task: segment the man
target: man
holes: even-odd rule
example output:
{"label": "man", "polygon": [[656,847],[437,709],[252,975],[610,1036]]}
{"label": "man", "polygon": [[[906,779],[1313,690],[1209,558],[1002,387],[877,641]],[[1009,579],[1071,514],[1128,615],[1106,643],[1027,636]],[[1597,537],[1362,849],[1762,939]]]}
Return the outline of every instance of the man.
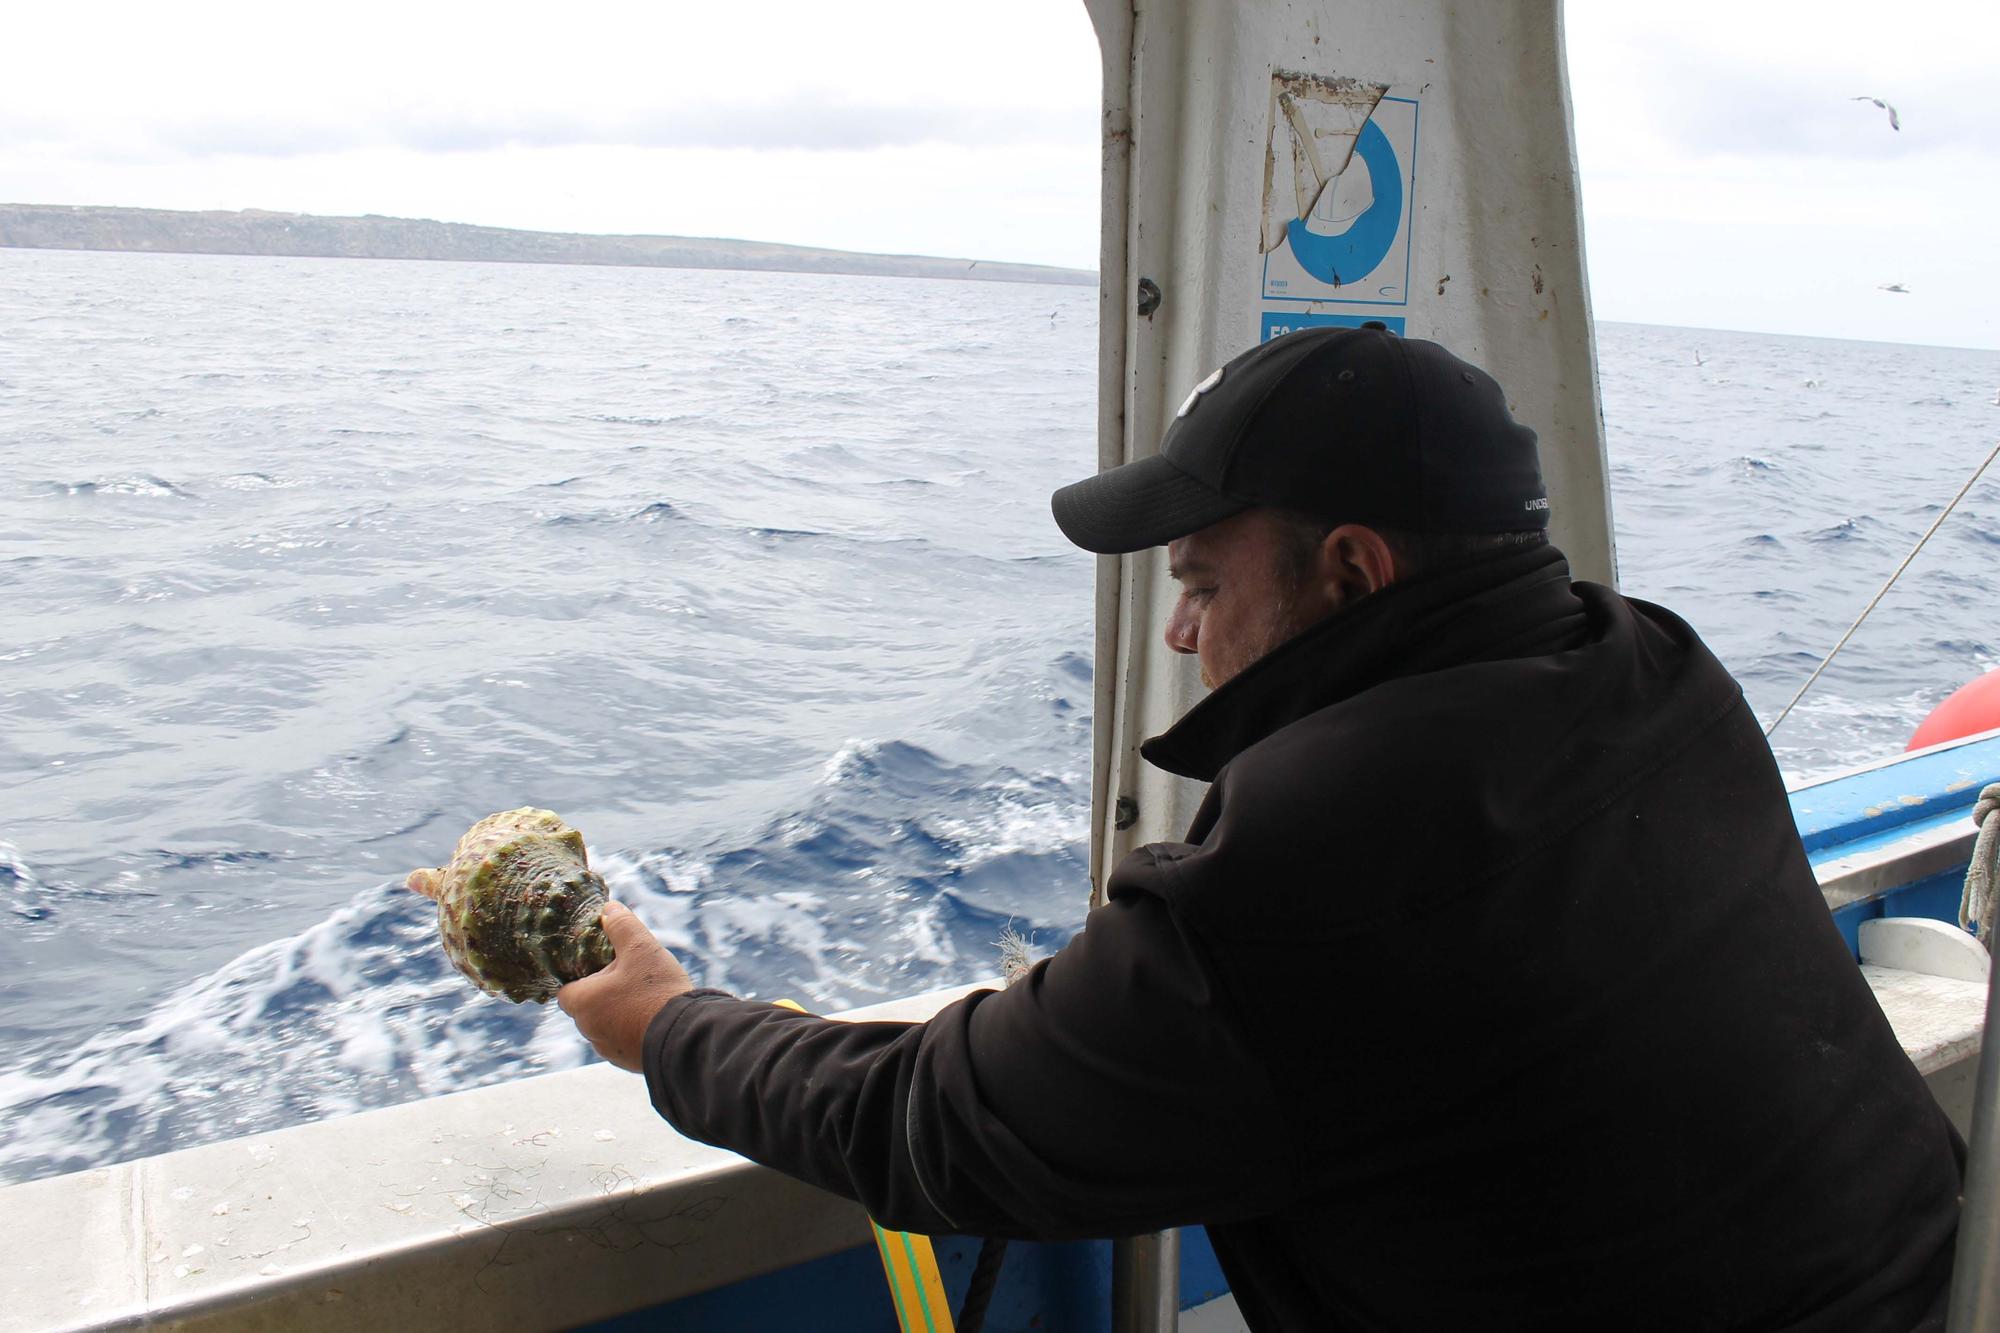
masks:
{"label": "man", "polygon": [[699,989],[624,908],[607,911],[618,961],[559,997],[603,1055],[646,1076],[655,1106],[680,1129],[857,1200],[894,1228],[1055,1239],[1205,1224],[1253,1329],[1909,1330],[1937,1318],[1951,1263],[1962,1147],[1899,1047],[1830,921],[1797,838],[1774,763],[1739,689],[1686,625],[1666,611],[1578,582],[1542,536],[1548,514],[1532,432],[1512,420],[1496,382],[1439,347],[1376,329],[1297,332],[1240,355],[1188,396],[1157,455],[1058,491],[1054,513],[1071,540],[1101,553],[1165,545],[1182,592],[1166,631],[1172,648],[1197,655],[1213,693],[1142,751],[1151,763],[1212,784],[1184,842],[1142,847],[1119,864],[1083,932],[1018,985],[969,997],[922,1025],[834,1023]]}

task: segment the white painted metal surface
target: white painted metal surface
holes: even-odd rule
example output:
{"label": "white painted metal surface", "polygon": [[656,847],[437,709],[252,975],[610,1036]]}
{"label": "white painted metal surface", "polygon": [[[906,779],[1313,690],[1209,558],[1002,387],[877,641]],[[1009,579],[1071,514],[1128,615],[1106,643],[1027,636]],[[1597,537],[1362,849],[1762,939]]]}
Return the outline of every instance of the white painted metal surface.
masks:
{"label": "white painted metal surface", "polygon": [[1869,965],[1985,985],[1990,973],[1990,959],[1983,946],[1962,928],[1941,921],[1916,917],[1886,917],[1862,922],[1858,927],[1859,961]]}
{"label": "white painted metal surface", "polygon": [[1921,1074],[1928,1076],[1946,1068],[1970,1062],[1980,1051],[1986,984],[1865,964],[1862,971],[1904,1049]]}
{"label": "white painted metal surface", "polygon": [[[1989,1047],[1982,1050],[1974,1079],[1970,1127],[1966,1132],[1969,1152],[1950,1301],[1948,1333],[1989,1333],[2000,1326],[2000,1049]],[[1985,1021],[1988,1026],[2000,1021],[2000,987],[1988,982]]]}
{"label": "white painted metal surface", "polygon": [[1178,1333],[1245,1333],[1247,1326],[1232,1295],[1224,1295],[1180,1314],[1178,1321]]}
{"label": "white painted metal surface", "polygon": [[[858,1206],[678,1135],[652,1112],[638,1078],[607,1065],[592,1066],[0,1189],[0,1331],[164,1327],[193,1329],[368,1330],[457,1327],[499,1331],[562,1328],[665,1302],[868,1242],[867,1219]],[[920,1020],[973,988],[963,987],[850,1012],[846,1018]]]}
{"label": "white painted metal surface", "polygon": [[1982,1048],[1982,1034],[1987,995],[1986,984],[1864,964],[1861,970],[1904,1050],[1927,1083],[1933,1095],[1962,1134],[1970,1132],[1975,1072]]}

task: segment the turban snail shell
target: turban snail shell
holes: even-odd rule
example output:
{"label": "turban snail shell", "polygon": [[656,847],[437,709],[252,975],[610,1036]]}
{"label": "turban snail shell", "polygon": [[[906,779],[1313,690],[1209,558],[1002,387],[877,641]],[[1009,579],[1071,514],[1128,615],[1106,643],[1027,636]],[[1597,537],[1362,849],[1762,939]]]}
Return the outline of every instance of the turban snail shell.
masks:
{"label": "turban snail shell", "polygon": [[437,901],[442,946],[455,967],[484,991],[518,1001],[547,1002],[562,985],[597,972],[613,961],[613,948],[598,919],[608,894],[603,879],[589,870],[582,835],[550,811],[527,807],[481,818],[459,841],[447,866],[411,871],[405,886]]}

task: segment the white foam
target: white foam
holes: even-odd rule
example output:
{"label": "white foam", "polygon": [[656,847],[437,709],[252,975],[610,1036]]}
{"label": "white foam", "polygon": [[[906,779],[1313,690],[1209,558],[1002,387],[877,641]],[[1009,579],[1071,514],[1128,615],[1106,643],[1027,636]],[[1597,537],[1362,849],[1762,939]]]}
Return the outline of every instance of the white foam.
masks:
{"label": "white foam", "polygon": [[73,494],[82,493],[87,490],[93,490],[97,493],[153,497],[179,496],[185,494],[178,488],[156,477],[140,474],[96,483],[82,483],[66,488]]}
{"label": "white foam", "polygon": [[223,489],[242,491],[295,488],[307,484],[302,478],[280,478],[257,472],[249,472],[228,475],[218,478],[216,484]]}
{"label": "white foam", "polygon": [[387,1025],[365,1020],[358,1010],[340,1014],[334,1024],[334,1037],[340,1043],[336,1059],[343,1065],[366,1074],[386,1075],[394,1067],[396,1044],[393,1032]]}
{"label": "white foam", "polygon": [[1055,855],[1089,839],[1089,805],[1070,794],[1079,789],[1071,776],[1046,774],[1040,782],[1014,777],[986,788],[991,801],[971,816],[938,818],[930,830],[962,848],[955,867],[961,869],[1009,855]]}
{"label": "white foam", "polygon": [[834,786],[854,775],[870,755],[879,752],[882,741],[850,738],[823,764],[817,786]]}
{"label": "white foam", "polygon": [[0,1073],[0,1180],[100,1164],[106,1160],[206,1141],[573,1065],[585,1059],[587,1047],[558,1010],[518,1009],[476,992],[443,961],[428,914],[412,910],[401,886],[382,883],[298,935],[259,946],[173,992],[133,1025],[100,1033],[72,1048],[43,1051],[29,1066]]}
{"label": "white foam", "polygon": [[943,924],[940,903],[934,899],[919,905],[899,918],[896,935],[906,946],[907,956],[915,960],[945,967],[957,960],[958,952]]}
{"label": "white foam", "polygon": [[31,892],[43,888],[42,883],[17,846],[0,839],[0,867],[9,872],[16,882],[14,887],[17,892]]}

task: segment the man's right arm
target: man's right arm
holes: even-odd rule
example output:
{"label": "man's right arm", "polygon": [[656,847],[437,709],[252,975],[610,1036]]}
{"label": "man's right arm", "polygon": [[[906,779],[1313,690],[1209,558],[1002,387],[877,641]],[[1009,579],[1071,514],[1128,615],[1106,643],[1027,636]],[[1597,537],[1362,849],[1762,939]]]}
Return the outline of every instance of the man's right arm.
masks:
{"label": "man's right arm", "polygon": [[1127,1234],[1198,1221],[1221,1221],[1271,1212],[1301,1190],[1305,1177],[1267,1074],[1250,1055],[1194,945],[1159,898],[1135,891],[1096,910],[1072,943],[1007,991],[975,993],[922,1024],[843,1023],[706,991],[678,998],[657,1014],[647,1033],[644,1067],[654,1105],[682,1131],[863,1203],[885,1225],[914,1230],[1054,1239]]}

